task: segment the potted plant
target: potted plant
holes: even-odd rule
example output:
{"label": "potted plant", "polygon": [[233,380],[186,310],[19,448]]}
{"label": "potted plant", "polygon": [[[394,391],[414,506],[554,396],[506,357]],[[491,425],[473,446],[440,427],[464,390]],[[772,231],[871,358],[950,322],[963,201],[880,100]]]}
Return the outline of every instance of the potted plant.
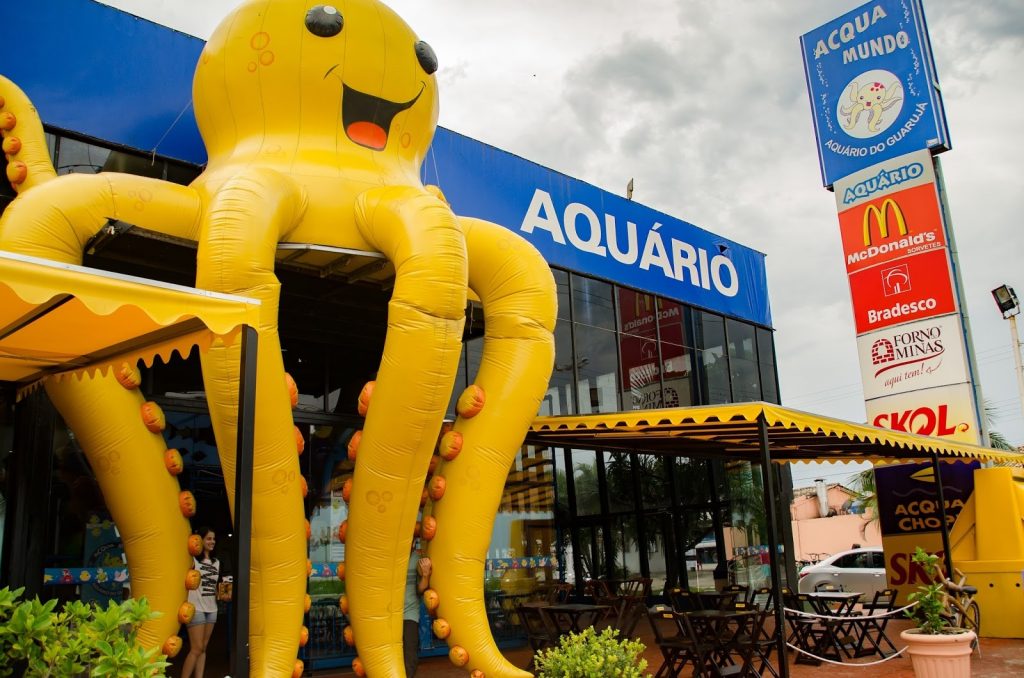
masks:
{"label": "potted plant", "polygon": [[43,603],[38,600],[18,601],[24,589],[12,590],[6,587],[0,590],[0,676],[23,675],[27,677],[130,676],[144,678],[163,678],[168,662],[156,649],[146,650],[136,644],[136,632],[144,622],[157,616],[150,608],[145,599],[132,599],[119,603],[111,601],[106,609],[76,601],[67,603],[61,611],[55,611],[56,599]]}
{"label": "potted plant", "polygon": [[901,632],[901,639],[906,643],[917,678],[969,678],[971,674],[970,660],[976,635],[972,630],[950,627],[946,615],[946,593],[939,567],[939,557],[928,553],[918,546],[912,558],[913,562],[921,565],[928,577],[933,583],[921,586],[907,597],[909,601],[917,604],[905,614],[916,622],[917,627]]}
{"label": "potted plant", "polygon": [[645,646],[639,641],[618,639],[619,631],[608,627],[599,634],[591,626],[579,633],[573,633],[563,636],[558,647],[540,651],[534,656],[539,678],[571,677],[576,678],[602,678],[606,676],[621,676],[625,678],[650,678],[646,672],[647,662],[643,657]]}

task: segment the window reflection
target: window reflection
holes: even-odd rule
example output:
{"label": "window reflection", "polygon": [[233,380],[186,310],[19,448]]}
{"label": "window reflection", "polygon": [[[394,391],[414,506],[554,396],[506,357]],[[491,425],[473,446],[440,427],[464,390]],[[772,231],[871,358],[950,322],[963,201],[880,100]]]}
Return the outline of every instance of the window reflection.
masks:
{"label": "window reflection", "polygon": [[557,320],[554,335],[556,352],[554,365],[548,388],[540,407],[540,415],[549,415],[572,414],[576,413],[574,402],[574,368],[570,322],[562,320]]}
{"label": "window reflection", "polygon": [[565,271],[557,269],[552,269],[552,273],[555,281],[557,293],[557,319],[571,320],[570,309],[570,296],[569,273]]}
{"label": "window reflection", "polygon": [[618,310],[619,348],[621,363],[621,382],[623,394],[628,394],[623,405],[630,409],[651,409],[663,406],[661,375],[659,369],[658,342],[655,315],[655,301],[653,296],[625,288],[618,288]]}
{"label": "window reflection", "polygon": [[634,491],[631,454],[616,452],[604,452],[606,493],[608,498],[609,511],[613,512],[632,511],[635,507],[633,499]]}
{"label": "window reflection", "polygon": [[612,294],[612,285],[603,281],[572,274],[571,278],[573,313],[574,322],[610,330],[614,330],[616,326]]}
{"label": "window reflection", "polygon": [[572,455],[573,475],[577,515],[591,515],[601,513],[597,467],[597,452],[590,450],[573,450]]}
{"label": "window reflection", "polygon": [[57,164],[56,168],[59,175],[75,173],[95,174],[102,171],[112,150],[66,137],[61,137],[57,149]]}
{"label": "window reflection", "polygon": [[575,328],[576,362],[578,377],[577,389],[580,414],[611,412],[619,410],[616,336],[614,332],[577,324]]}

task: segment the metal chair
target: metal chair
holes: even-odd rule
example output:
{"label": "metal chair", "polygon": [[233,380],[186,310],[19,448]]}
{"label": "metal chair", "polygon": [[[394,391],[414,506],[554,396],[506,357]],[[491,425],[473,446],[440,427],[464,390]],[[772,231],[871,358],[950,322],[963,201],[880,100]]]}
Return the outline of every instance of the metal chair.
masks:
{"label": "metal chair", "polygon": [[[863,603],[861,607],[862,617],[851,616],[851,624],[856,631],[858,638],[853,654],[854,658],[878,654],[884,658],[898,651],[885,632],[886,627],[892,615],[876,616],[891,612],[896,609],[896,602],[898,595],[898,589],[888,588],[876,592],[871,602]],[[888,654],[882,647],[882,643],[887,644],[890,650]],[[865,641],[869,644],[866,648]]]}

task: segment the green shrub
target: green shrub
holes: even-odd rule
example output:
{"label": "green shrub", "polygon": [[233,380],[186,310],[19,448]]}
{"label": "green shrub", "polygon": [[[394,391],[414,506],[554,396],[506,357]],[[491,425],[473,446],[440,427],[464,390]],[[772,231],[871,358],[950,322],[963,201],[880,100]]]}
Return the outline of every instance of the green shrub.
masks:
{"label": "green shrub", "polygon": [[945,609],[945,589],[943,583],[934,583],[940,573],[938,556],[926,552],[921,547],[917,547],[912,557],[913,562],[921,565],[932,584],[919,586],[916,591],[908,595],[908,601],[917,604],[912,608],[906,611],[907,616],[914,620],[923,634],[934,635],[944,633],[949,624],[944,617]]}
{"label": "green shrub", "polygon": [[29,677],[58,677],[103,676],[154,678],[165,676],[165,668],[170,665],[156,649],[146,650],[136,644],[137,631],[144,622],[160,615],[151,610],[146,599],[124,601],[119,604],[111,601],[106,609],[76,601],[67,603],[61,611],[55,611],[56,599],[42,603],[37,599],[18,602],[24,589],[11,590],[6,587],[0,590],[0,676],[22,675]]}
{"label": "green shrub", "polygon": [[562,638],[559,647],[538,652],[536,656],[537,674],[543,678],[601,678],[609,676],[628,678],[650,678],[644,673],[648,662],[642,657],[645,646],[638,641],[618,639],[618,631],[608,627],[598,635],[591,626],[578,634],[570,634]]}

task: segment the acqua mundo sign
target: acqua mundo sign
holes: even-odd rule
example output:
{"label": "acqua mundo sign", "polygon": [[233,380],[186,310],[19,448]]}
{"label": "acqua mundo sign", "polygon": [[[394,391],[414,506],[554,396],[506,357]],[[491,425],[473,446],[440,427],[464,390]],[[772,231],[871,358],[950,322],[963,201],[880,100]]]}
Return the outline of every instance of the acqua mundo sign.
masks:
{"label": "acqua mundo sign", "polygon": [[800,37],[818,147],[820,168],[825,186],[876,163],[913,151],[927,149],[937,152],[949,149],[950,144],[922,8],[919,0],[874,0]]}

